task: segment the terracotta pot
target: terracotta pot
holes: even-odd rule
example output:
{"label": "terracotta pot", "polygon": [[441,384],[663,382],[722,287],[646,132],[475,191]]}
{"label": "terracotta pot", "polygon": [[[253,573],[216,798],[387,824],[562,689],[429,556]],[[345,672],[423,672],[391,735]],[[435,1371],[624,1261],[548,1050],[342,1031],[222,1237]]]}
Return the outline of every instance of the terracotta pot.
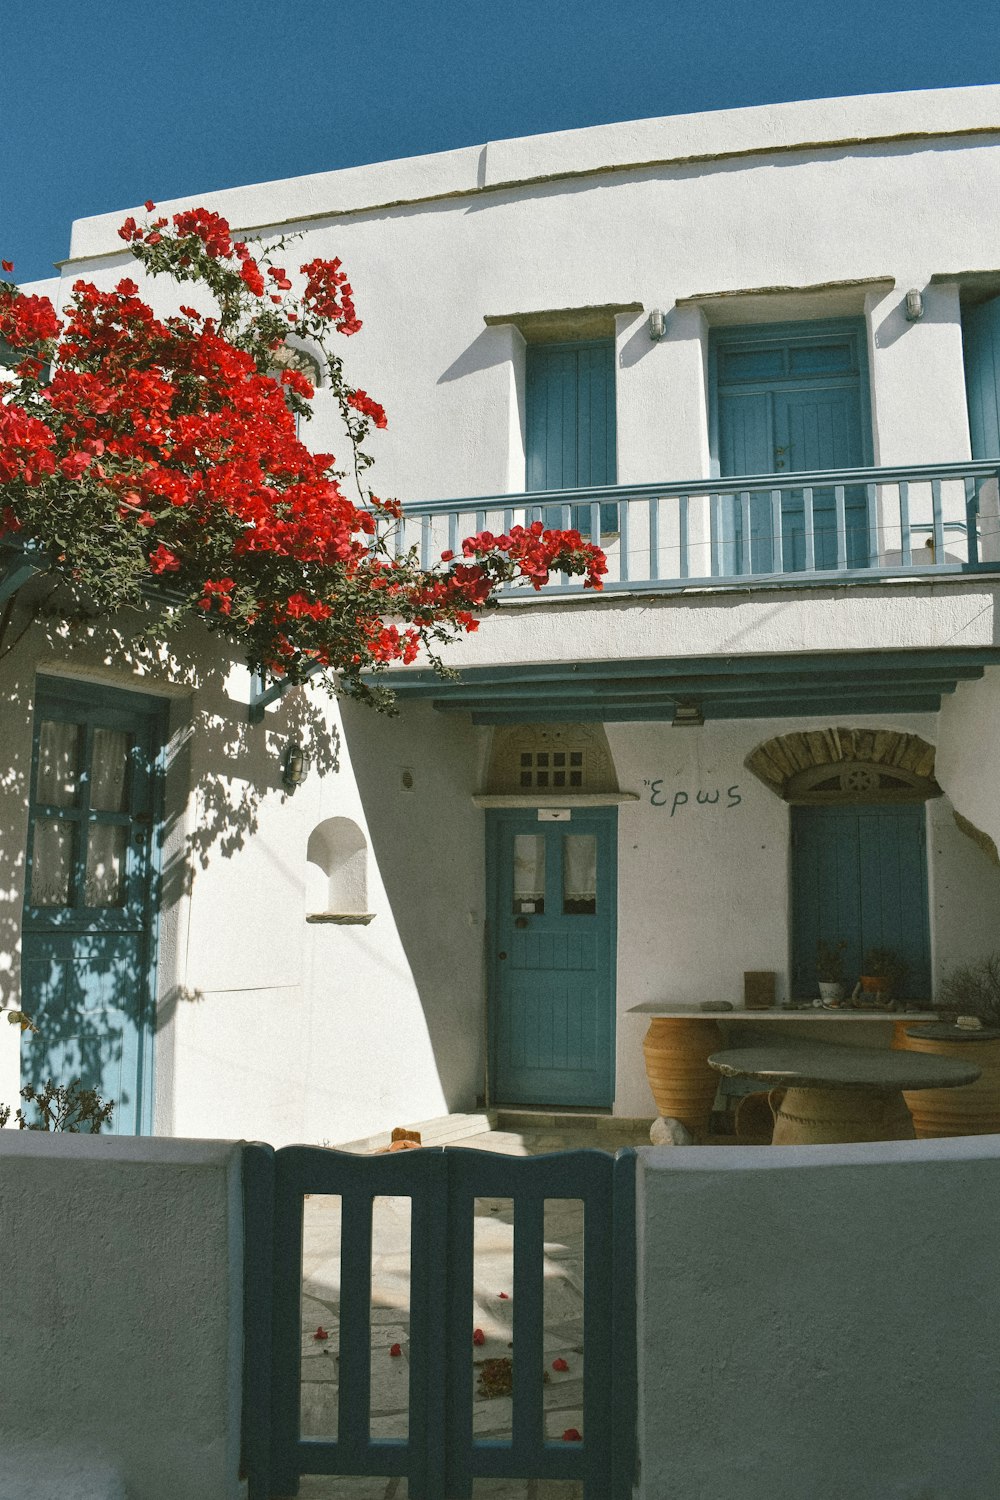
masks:
{"label": "terracotta pot", "polygon": [[860,980],[861,992],[882,995],[888,997],[892,990],[893,982],[889,976],[869,976],[861,975]]}
{"label": "terracotta pot", "polygon": [[957,1058],[981,1068],[981,1077],[973,1083],[959,1088],[908,1091],[903,1095],[913,1118],[917,1138],[928,1138],[1000,1133],[1000,1030],[960,1031],[956,1027],[942,1025],[912,1026],[897,1023],[894,1029],[893,1047]]}
{"label": "terracotta pot", "polygon": [[870,1088],[833,1087],[789,1088],[779,1102],[772,1097],[774,1112],[773,1146],[791,1145],[914,1139],[913,1122],[900,1094],[892,1091],[879,1092]]}
{"label": "terracotta pot", "polygon": [[725,1044],[717,1021],[706,1019],[655,1018],[651,1022],[643,1044],[647,1075],[658,1112],[662,1117],[678,1119],[696,1136],[707,1134],[711,1111],[719,1083],[719,1075],[708,1066],[707,1058]]}

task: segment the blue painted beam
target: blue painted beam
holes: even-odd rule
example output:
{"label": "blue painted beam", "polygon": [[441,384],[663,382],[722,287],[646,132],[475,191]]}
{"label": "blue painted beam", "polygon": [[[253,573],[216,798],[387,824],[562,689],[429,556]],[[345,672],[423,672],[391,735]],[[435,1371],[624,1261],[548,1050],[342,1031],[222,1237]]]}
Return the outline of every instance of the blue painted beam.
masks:
{"label": "blue painted beam", "polygon": [[[704,704],[705,720],[750,718],[755,719],[821,717],[860,714],[936,713],[941,708],[939,695],[915,694],[880,695],[876,698],[862,698],[858,696],[826,696],[749,701],[713,702]],[[484,709],[472,714],[472,723],[480,725],[550,722],[670,722],[673,717],[673,704],[622,705],[610,703],[606,705],[526,709]]]}
{"label": "blue painted beam", "polygon": [[[1000,663],[1000,647],[974,648],[913,648],[879,651],[792,652],[770,655],[640,658],[534,663],[500,663],[486,667],[462,668],[453,686],[484,685],[492,689],[506,683],[518,686],[528,681],[566,682],[597,678],[708,676],[741,675],[748,671],[767,676],[786,676],[792,672],[810,678],[825,672],[850,670],[894,674],[909,667],[934,670],[971,667],[980,671],[987,665]],[[378,679],[402,698],[410,696],[439,696],[450,689],[449,683],[431,669],[389,671]]]}
{"label": "blue painted beam", "polygon": [[733,681],[727,679],[696,683],[672,680],[636,685],[611,681],[589,685],[583,691],[571,684],[545,687],[529,687],[523,693],[505,689],[486,694],[482,689],[459,691],[431,701],[436,710],[446,712],[525,707],[529,705],[590,708],[595,704],[690,701],[709,702],[801,697],[805,693],[813,697],[821,690],[833,696],[857,696],[881,700],[887,692],[919,692],[924,695],[955,692],[956,679],[941,675],[888,676],[855,680],[842,676],[828,682],[824,679],[792,679],[787,682]]}

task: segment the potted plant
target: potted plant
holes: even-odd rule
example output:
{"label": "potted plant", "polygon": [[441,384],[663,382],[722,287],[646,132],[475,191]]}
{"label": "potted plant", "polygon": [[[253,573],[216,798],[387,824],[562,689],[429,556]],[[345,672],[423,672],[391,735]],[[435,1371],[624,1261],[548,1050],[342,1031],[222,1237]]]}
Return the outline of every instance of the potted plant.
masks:
{"label": "potted plant", "polygon": [[903,988],[909,971],[909,964],[897,951],[888,948],[872,947],[865,952],[863,959],[863,971],[859,982],[862,995],[876,996],[877,1003],[886,1004]]}
{"label": "potted plant", "polygon": [[819,993],[822,1000],[828,1003],[842,1001],[846,992],[843,980],[843,956],[847,946],[846,939],[832,944],[821,937],[817,942],[816,967]]}

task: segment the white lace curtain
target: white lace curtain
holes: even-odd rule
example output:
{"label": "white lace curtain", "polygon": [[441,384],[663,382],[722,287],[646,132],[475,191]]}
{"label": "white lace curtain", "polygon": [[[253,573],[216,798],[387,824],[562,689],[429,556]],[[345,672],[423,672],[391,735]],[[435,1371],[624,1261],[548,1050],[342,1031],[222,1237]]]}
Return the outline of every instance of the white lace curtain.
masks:
{"label": "white lace curtain", "polygon": [[[31,904],[43,906],[71,906],[74,839],[85,830],[76,819],[35,817],[31,885]],[[80,805],[82,725],[57,721],[43,721],[40,730],[35,802],[55,808],[70,808]],[[83,904],[90,907],[119,905],[123,898],[128,829],[126,825],[88,819]],[[99,727],[94,730],[89,763],[91,813],[121,813],[127,811],[130,736],[123,731]]]}

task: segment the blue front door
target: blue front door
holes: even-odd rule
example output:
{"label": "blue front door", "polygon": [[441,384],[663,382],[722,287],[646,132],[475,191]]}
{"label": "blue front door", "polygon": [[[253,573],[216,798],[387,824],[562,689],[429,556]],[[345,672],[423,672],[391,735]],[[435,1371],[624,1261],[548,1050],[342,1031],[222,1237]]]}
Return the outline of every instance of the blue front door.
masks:
{"label": "blue front door", "polygon": [[39,1029],[22,1039],[22,1081],[41,1089],[49,1079],[60,1085],[78,1080],[116,1103],[111,1128],[117,1134],[139,1134],[152,1128],[151,1052],[154,946],[153,878],[157,787],[156,768],[163,737],[162,706],[158,700],[93,684],[40,679],[36,700],[22,952],[22,1006]]}
{"label": "blue front door", "polygon": [[610,1107],[614,1097],[617,808],[572,809],[569,821],[540,821],[536,810],[495,811],[488,814],[488,875],[492,913],[490,928],[490,1032],[491,1096],[496,1103]]}
{"label": "blue front door", "polygon": [[[556,344],[529,344],[526,356],[526,489],[535,491],[604,486],[616,485],[616,429],[614,341],[610,339]],[[573,507],[568,521],[587,536],[592,534],[592,520],[588,507]],[[606,533],[617,531],[617,506],[611,503],[600,506],[600,531]],[[547,527],[563,528],[561,507],[549,506],[542,513]]]}
{"label": "blue front door", "polygon": [[[717,453],[720,476],[785,474],[860,467],[871,461],[867,415],[863,325],[845,320],[844,324],[780,325],[729,330],[713,338],[716,401]],[[781,502],[782,546],[778,557],[770,492],[750,496],[750,537],[745,537],[742,505],[738,497],[723,502],[719,547],[723,573],[800,571],[807,566],[804,492],[784,489]],[[836,499],[833,487],[815,487],[812,499],[815,568],[830,569],[838,566]],[[845,487],[845,564],[852,569],[869,565],[867,492],[863,486]]]}
{"label": "blue front door", "polygon": [[861,974],[864,954],[873,948],[890,949],[904,960],[910,970],[902,993],[909,998],[928,1000],[931,992],[925,816],[923,804],[846,805],[792,808],[792,946],[793,994],[803,999],[817,996],[816,948],[820,939],[832,946],[844,941],[843,977],[852,986]]}

